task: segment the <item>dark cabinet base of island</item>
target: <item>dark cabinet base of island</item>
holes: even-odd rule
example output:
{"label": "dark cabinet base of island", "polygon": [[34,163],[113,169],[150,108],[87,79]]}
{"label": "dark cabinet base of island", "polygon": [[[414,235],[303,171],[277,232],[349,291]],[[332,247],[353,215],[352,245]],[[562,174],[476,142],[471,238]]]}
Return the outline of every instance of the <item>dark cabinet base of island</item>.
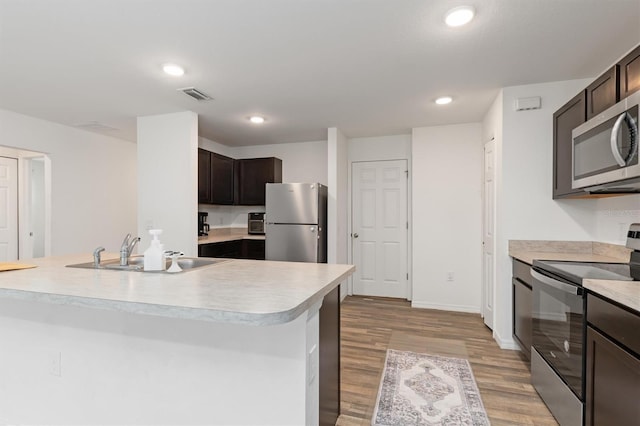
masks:
{"label": "dark cabinet base of island", "polygon": [[321,426],[335,425],[340,414],[340,285],[325,296],[319,314],[319,422]]}

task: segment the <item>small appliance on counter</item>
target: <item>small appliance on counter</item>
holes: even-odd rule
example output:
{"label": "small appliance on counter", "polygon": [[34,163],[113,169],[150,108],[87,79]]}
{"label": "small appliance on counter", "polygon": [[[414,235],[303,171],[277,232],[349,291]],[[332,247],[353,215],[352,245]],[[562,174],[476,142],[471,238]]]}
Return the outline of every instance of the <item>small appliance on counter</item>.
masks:
{"label": "small appliance on counter", "polygon": [[253,212],[248,214],[248,234],[252,234],[265,235],[265,228],[264,224],[265,212]]}
{"label": "small appliance on counter", "polygon": [[198,212],[198,236],[207,236],[210,229],[208,222],[207,224],[208,213],[206,212]]}

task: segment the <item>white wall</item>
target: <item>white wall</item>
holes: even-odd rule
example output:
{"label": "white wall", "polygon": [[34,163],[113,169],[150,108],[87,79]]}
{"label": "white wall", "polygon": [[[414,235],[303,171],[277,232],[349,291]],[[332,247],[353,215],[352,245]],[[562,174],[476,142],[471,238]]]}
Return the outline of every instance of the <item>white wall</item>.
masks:
{"label": "white wall", "polygon": [[314,141],[312,142],[305,142],[251,146],[235,147],[231,149],[231,156],[238,159],[245,158],[276,157],[281,159],[283,164],[283,182],[292,183],[303,183],[318,182],[327,186],[327,141]]}
{"label": "white wall", "polygon": [[[412,135],[412,215],[414,223],[413,232],[413,293],[412,306],[417,307],[472,312],[480,312],[481,282],[481,259],[480,255],[481,229],[482,128],[480,122],[456,125],[415,128]],[[454,281],[446,281],[449,273],[454,273]]]}
{"label": "white wall", "polygon": [[379,161],[403,159],[411,159],[411,135],[393,135],[391,136],[355,138],[348,139],[348,150],[349,162],[368,161]]}
{"label": "white wall", "polygon": [[130,142],[61,125],[0,109],[0,143],[6,146],[39,152],[47,154],[51,162],[51,254],[56,255],[71,253],[91,253],[97,246],[103,246],[109,251],[117,251],[125,233],[136,231],[136,146]]}
{"label": "white wall", "polygon": [[[327,149],[328,197],[327,252],[328,263],[346,264],[348,260],[347,250],[348,244],[348,202],[347,198],[348,188],[348,140],[338,128],[328,128],[328,135]],[[345,280],[340,287],[340,296],[342,300],[346,295],[348,290]]]}
{"label": "white wall", "polygon": [[198,146],[206,150],[218,153],[218,154],[230,157],[233,157],[233,147],[221,144],[203,137],[198,137]]}
{"label": "white wall", "polygon": [[[496,274],[496,320],[494,326],[494,336],[502,347],[515,347],[511,334],[512,319],[511,314],[511,260],[508,256],[508,241],[513,239],[601,241],[625,244],[619,229],[640,218],[640,196],[636,195],[604,199],[552,199],[553,153],[552,116],[555,111],[590,83],[589,79],[510,87],[504,88],[485,118],[483,132],[485,136],[502,133],[502,137],[497,139],[497,149]],[[513,107],[516,98],[542,96],[542,109],[516,112]]]}
{"label": "white wall", "polygon": [[197,256],[197,150],[198,144],[197,127],[198,119],[197,114],[187,111],[178,113],[141,117],[137,121],[138,183],[138,234],[141,238],[139,253],[143,252],[149,245],[150,237],[147,230],[157,228],[162,229],[163,233],[160,238],[166,250],[175,250],[184,252],[188,256]]}

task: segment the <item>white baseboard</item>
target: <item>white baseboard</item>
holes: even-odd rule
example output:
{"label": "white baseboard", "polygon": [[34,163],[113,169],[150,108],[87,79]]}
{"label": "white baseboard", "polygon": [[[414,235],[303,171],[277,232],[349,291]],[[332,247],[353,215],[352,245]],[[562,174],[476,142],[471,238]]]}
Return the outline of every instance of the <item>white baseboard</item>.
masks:
{"label": "white baseboard", "polygon": [[480,309],[476,306],[455,305],[441,304],[436,304],[428,302],[419,301],[413,300],[410,305],[414,308],[432,309],[459,312],[471,313],[475,313],[480,314]]}
{"label": "white baseboard", "polygon": [[520,346],[517,343],[511,336],[508,338],[502,338],[494,329],[493,333],[493,337],[494,339],[498,344],[501,349],[510,350],[521,350]]}

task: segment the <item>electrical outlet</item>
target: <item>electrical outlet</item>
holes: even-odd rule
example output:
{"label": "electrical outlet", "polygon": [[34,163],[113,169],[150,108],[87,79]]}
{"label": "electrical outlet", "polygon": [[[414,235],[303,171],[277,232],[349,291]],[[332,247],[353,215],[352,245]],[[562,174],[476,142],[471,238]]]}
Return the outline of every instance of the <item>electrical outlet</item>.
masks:
{"label": "electrical outlet", "polygon": [[447,281],[451,282],[454,281],[454,272],[447,272]]}

